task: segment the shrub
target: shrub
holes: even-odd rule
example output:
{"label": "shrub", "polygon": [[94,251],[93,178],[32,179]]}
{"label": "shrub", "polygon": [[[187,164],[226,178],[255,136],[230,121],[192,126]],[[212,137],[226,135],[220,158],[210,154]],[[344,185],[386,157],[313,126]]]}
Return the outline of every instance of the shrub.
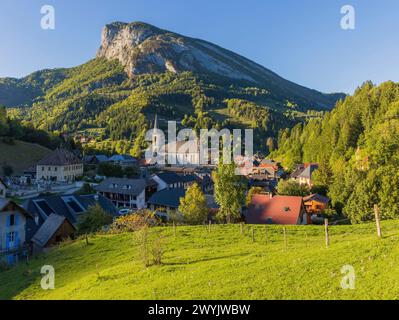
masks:
{"label": "shrub", "polygon": [[119,217],[115,219],[110,228],[109,233],[113,233],[134,232],[140,230],[145,227],[151,227],[155,226],[160,225],[160,221],[155,217],[154,213],[148,210],[142,210],[135,213]]}
{"label": "shrub", "polygon": [[82,219],[78,224],[78,233],[80,234],[91,233],[99,231],[103,227],[112,223],[113,217],[102,209],[100,205],[96,203],[96,205],[89,207],[88,211],[84,215]]}

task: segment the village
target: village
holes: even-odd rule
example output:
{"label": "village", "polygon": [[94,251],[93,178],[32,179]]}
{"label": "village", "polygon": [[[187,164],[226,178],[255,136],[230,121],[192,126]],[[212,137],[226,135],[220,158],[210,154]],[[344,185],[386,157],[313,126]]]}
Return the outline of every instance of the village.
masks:
{"label": "village", "polygon": [[[173,165],[148,164],[145,160],[126,155],[116,154],[110,157],[104,154],[83,155],[59,147],[37,163],[35,167],[29,168],[20,176],[4,177],[0,178],[0,257],[3,263],[13,264],[22,259],[50,249],[65,239],[73,237],[77,229],[77,223],[91,207],[97,205],[114,218],[126,215],[140,214],[144,210],[151,210],[160,221],[167,224],[170,220],[170,216],[178,214],[181,201],[190,187],[196,184],[205,196],[208,213],[207,219],[202,223],[218,223],[216,218],[219,208],[214,193],[214,181],[212,173],[216,168],[215,164],[199,166],[195,161],[197,154],[187,155],[183,140],[177,149],[175,157],[182,160]],[[298,164],[293,172],[287,173],[278,162],[268,159],[258,153],[251,158],[251,170],[243,173],[247,198],[247,202],[240,210],[240,221],[250,224],[296,225],[321,224],[324,220],[324,214],[329,207],[329,198],[316,193],[303,196],[279,194],[278,185],[280,181],[291,181],[299,186],[304,186],[310,190],[312,186],[312,176],[318,165],[314,163]],[[156,136],[153,137],[154,147],[157,151]]]}

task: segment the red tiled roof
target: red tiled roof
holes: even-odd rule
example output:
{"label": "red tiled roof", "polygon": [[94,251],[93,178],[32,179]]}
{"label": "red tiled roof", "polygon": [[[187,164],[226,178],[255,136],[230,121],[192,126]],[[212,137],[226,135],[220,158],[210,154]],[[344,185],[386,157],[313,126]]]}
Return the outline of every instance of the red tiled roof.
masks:
{"label": "red tiled roof", "polygon": [[303,202],[302,197],[290,196],[276,196],[272,198],[268,195],[256,194],[253,198],[246,215],[246,222],[250,224],[274,224],[295,225],[302,219],[301,214],[303,207]]}

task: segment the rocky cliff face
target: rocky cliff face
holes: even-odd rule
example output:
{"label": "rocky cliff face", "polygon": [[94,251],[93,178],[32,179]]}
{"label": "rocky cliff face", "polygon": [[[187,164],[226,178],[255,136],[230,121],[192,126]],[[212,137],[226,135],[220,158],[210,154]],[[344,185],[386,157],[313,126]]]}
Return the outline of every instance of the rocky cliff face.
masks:
{"label": "rocky cliff face", "polygon": [[160,29],[144,23],[138,22],[128,24],[117,22],[105,26],[102,33],[102,41],[97,56],[109,59],[118,59],[125,67],[126,72],[132,77],[137,74],[169,71],[174,72],[191,71],[199,73],[211,73],[230,78],[240,80],[256,81],[262,73],[273,75],[270,71],[238,55],[205,41],[186,37],[181,35]]}
{"label": "rocky cliff face", "polygon": [[136,75],[147,73],[160,73],[168,71],[176,73],[188,71],[198,74],[204,74],[211,77],[219,76],[232,80],[253,82],[257,86],[263,87],[274,93],[282,92],[284,96],[289,96],[305,102],[309,101],[310,106],[329,109],[343,95],[327,95],[304,87],[284,79],[273,72],[256,63],[237,54],[206,41],[187,37],[140,22],[127,23],[115,22],[104,27],[102,34],[101,46],[98,51],[97,57],[104,57],[110,60],[117,59],[124,67],[127,74],[132,78]]}

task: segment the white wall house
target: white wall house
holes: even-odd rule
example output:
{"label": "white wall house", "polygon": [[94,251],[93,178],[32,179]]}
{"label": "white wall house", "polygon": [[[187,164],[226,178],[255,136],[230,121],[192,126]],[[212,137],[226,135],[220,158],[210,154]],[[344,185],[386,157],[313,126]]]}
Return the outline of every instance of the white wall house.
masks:
{"label": "white wall house", "polygon": [[83,162],[72,153],[66,150],[62,149],[58,149],[38,162],[36,168],[36,177],[37,181],[69,182],[75,181],[76,178],[83,175]]}
{"label": "white wall house", "polygon": [[146,208],[146,188],[147,184],[145,179],[110,178],[106,179],[94,188],[97,192],[113,202],[114,205],[118,208],[122,208],[141,209]]}

